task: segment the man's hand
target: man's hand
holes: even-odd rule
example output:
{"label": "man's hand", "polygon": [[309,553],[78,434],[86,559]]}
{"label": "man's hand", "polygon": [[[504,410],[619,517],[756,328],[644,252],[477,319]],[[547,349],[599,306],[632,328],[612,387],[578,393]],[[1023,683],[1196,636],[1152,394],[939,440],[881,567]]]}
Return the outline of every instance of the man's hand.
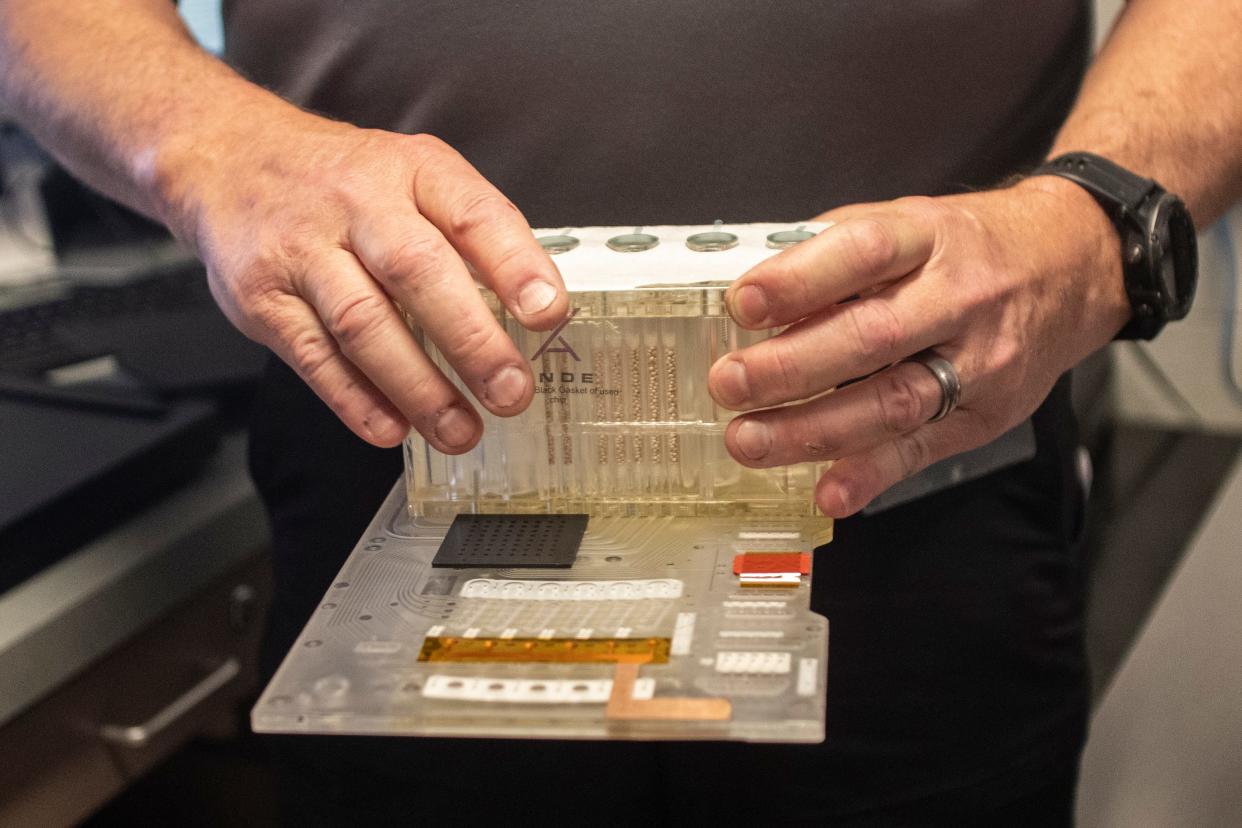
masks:
{"label": "man's hand", "polygon": [[460,453],[475,445],[482,431],[477,411],[421,350],[393,303],[394,299],[441,350],[473,396],[496,415],[517,414],[529,404],[534,389],[529,365],[488,310],[471,275],[493,290],[520,323],[534,329],[552,328],[565,316],[569,305],[559,274],[519,212],[455,151],[433,138],[364,130],[306,113],[242,77],[198,47],[168,0],[0,0],[0,99],[75,173],[96,188],[166,223],[181,238],[194,244],[207,264],[213,294],[230,319],[246,334],[267,345],[295,369],[355,433],[378,446],[394,446],[414,427],[442,452]]}
{"label": "man's hand", "polygon": [[459,154],[435,138],[364,130],[287,109],[273,122],[196,137],[193,151],[167,150],[155,175],[165,217],[179,234],[195,242],[207,266],[214,296],[235,325],[284,359],[358,436],[377,445],[394,446],[413,426],[440,451],[457,454],[474,446],[482,431],[477,412],[420,348],[393,301],[401,307],[445,355],[474,397],[495,415],[513,415],[525,409],[534,393],[530,366],[484,304],[470,270],[498,295],[519,322],[533,329],[551,328],[565,316],[568,302],[559,273],[533,237],[523,216]]}
{"label": "man's hand", "polygon": [[[837,460],[819,482],[815,499],[825,514],[840,518],[858,511],[887,488],[936,461],[990,441],[1031,414],[1062,372],[1111,339],[1130,315],[1120,267],[1119,240],[1100,207],[1077,184],[1042,176],[999,191],[940,198],[915,198],[838,209],[816,219],[836,223],[815,238],[765,261],[737,280],[725,295],[733,318],[747,329],[791,325],[776,337],[723,357],[711,369],[709,387],[716,401],[732,409],[750,412],[733,420],[725,434],[729,452],[746,466],[767,467],[809,460]],[[941,403],[941,387],[925,366],[901,360],[931,347],[956,366],[963,388],[959,407],[941,422],[927,424]],[[823,393],[859,376],[866,379]]]}

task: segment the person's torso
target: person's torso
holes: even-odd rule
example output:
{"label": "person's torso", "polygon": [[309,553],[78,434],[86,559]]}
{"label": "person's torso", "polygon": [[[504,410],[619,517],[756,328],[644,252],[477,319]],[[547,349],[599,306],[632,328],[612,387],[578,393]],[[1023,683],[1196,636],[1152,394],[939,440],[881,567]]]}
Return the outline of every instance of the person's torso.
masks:
{"label": "person's torso", "polygon": [[[666,2],[307,0],[226,0],[227,55],[245,74],[302,105],[365,126],[435,134],[457,147],[539,226],[797,219],[843,203],[988,185],[1039,156],[1071,103],[1089,46],[1082,0],[849,0]],[[704,799],[731,779],[775,779],[774,794],[791,807],[845,813],[952,789],[982,786],[1005,797],[1036,783],[1056,761],[1070,762],[1081,743],[1086,694],[1079,560],[1071,539],[1079,511],[1066,383],[1034,418],[1040,452],[1035,459],[884,513],[841,521],[832,548],[817,557],[814,604],[834,625],[828,740],[823,746],[748,751],[738,763],[722,765],[719,745],[700,755],[673,755],[664,767],[687,768],[694,785],[675,787],[677,802],[736,804],[726,796]],[[275,365],[256,410],[251,464],[273,521],[277,594],[266,650],[269,671],[292,643],[401,465],[399,452],[375,450],[353,437],[287,367]],[[376,758],[373,745],[334,742],[324,749],[358,753],[362,759],[325,761],[323,796],[345,789],[355,810],[362,790],[424,797],[450,788],[411,785],[409,757],[444,757],[442,745],[394,741],[400,759]],[[490,744],[500,763],[515,762],[510,745]],[[549,764],[565,763],[564,753],[549,750]]]}
{"label": "person's torso", "polygon": [[624,0],[609,3],[421,0],[225,0],[226,57],[247,76],[316,111],[368,127],[434,134],[455,146],[519,206],[535,226],[799,219],[843,203],[988,185],[1039,158],[1073,98],[1088,52],[1088,16],[1083,0],[850,0],[667,2]]}

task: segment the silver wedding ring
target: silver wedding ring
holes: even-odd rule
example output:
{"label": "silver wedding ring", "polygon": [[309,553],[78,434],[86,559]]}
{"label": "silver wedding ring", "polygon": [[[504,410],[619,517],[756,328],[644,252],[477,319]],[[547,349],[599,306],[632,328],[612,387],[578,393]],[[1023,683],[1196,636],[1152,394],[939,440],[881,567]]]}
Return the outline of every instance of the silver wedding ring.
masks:
{"label": "silver wedding ring", "polygon": [[930,348],[910,357],[907,361],[916,362],[927,368],[937,380],[941,389],[941,401],[938,410],[928,419],[928,423],[938,422],[948,416],[959,404],[961,393],[961,383],[959,375],[953,364]]}

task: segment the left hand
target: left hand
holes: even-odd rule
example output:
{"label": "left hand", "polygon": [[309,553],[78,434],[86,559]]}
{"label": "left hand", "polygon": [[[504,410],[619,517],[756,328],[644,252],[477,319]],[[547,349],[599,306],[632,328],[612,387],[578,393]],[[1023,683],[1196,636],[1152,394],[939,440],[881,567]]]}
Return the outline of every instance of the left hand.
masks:
{"label": "left hand", "polygon": [[[816,219],[836,223],[816,237],[767,260],[740,277],[725,294],[730,313],[741,326],[752,329],[789,325],[780,335],[722,357],[711,369],[708,388],[720,405],[747,413],[734,419],[725,433],[729,452],[749,467],[769,467],[811,460],[836,460],[817,485],[816,502],[825,515],[842,518],[859,510],[892,485],[939,460],[986,443],[1022,421],[1036,409],[1061,374],[1110,340],[1131,315],[1122,280],[1119,238],[1099,205],[1076,184],[1054,177],[1036,177],[1001,190],[937,198],[915,198],[839,208]],[[941,403],[941,388],[926,366],[901,360],[930,347],[956,367],[962,389],[959,407],[941,422],[927,424]],[[868,377],[825,394],[845,381]]]}

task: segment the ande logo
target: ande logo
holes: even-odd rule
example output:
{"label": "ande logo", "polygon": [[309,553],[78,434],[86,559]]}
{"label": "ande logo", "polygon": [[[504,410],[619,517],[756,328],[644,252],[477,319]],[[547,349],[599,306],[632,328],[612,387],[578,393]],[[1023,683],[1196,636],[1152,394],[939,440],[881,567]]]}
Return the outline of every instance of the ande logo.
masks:
{"label": "ande logo", "polygon": [[564,320],[560,322],[531,357],[531,361],[535,361],[545,354],[556,353],[568,353],[575,361],[580,362],[580,358],[562,334],[564,329],[577,314],[580,309],[576,307]]}
{"label": "ande logo", "polygon": [[[563,335],[565,328],[581,309],[575,308],[547,337],[531,357],[532,363],[545,355],[559,353],[566,354],[576,362],[582,362],[580,357]],[[550,371],[538,371],[539,383],[559,383],[564,384],[575,383],[593,384],[597,381],[593,372]],[[537,387],[537,392],[553,393],[558,390],[562,394],[570,391],[562,385],[560,389],[542,386]]]}

